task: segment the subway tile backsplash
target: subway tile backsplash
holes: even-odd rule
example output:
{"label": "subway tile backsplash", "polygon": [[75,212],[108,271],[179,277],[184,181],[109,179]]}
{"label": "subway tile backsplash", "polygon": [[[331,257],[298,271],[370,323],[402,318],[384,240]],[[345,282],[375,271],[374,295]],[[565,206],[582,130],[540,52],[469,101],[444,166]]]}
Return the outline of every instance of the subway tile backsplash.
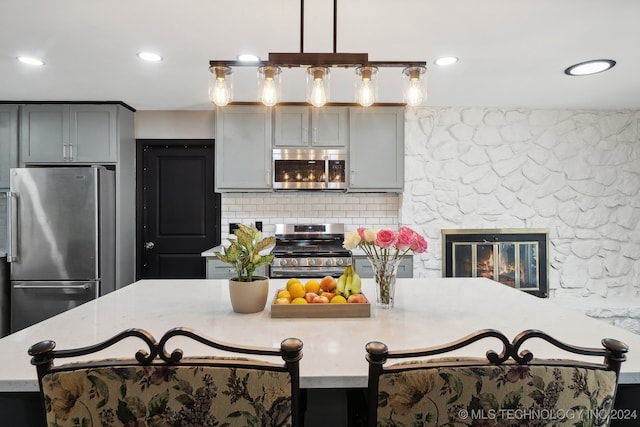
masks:
{"label": "subway tile backsplash", "polygon": [[235,223],[239,222],[247,224],[262,220],[264,232],[269,235],[274,234],[276,223],[344,223],[346,231],[350,231],[359,227],[397,227],[399,215],[400,199],[401,195],[393,193],[353,193],[301,192],[279,193],[222,193],[222,237],[223,241],[228,237],[229,223]]}

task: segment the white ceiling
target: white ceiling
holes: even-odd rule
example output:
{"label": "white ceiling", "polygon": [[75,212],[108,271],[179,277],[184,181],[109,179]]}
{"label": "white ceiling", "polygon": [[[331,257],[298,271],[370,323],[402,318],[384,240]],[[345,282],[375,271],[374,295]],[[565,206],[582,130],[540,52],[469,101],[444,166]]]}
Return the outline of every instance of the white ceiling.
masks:
{"label": "white ceiling", "polygon": [[[640,0],[338,0],[337,53],[368,53],[371,61],[415,60],[428,62],[428,97],[424,105],[590,109],[640,109]],[[207,99],[208,65],[210,59],[233,60],[238,53],[253,52],[266,59],[269,52],[300,52],[300,0],[0,0],[0,101],[122,101],[139,110],[200,110],[213,108]],[[333,52],[333,0],[305,0],[305,52]],[[617,65],[610,71],[590,76],[568,77],[562,72],[567,66],[590,59],[616,59]],[[234,73],[234,101],[255,101],[256,69],[246,67]],[[332,71],[332,102],[353,102],[353,69]],[[391,68],[380,73],[380,102],[401,102],[399,68]],[[283,72],[283,101],[304,101],[304,74],[295,69]],[[136,57],[137,51],[155,50],[165,58],[161,63],[145,63]],[[47,65],[33,68],[16,61],[18,55],[42,56]],[[441,55],[458,55],[460,63],[444,68],[432,64]]]}

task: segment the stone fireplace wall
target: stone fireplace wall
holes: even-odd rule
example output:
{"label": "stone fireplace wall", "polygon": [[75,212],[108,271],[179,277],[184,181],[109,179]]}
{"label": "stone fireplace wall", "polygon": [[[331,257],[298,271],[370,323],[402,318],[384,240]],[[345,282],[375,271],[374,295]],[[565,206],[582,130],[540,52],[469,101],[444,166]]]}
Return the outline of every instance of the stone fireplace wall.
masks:
{"label": "stone fireplace wall", "polygon": [[444,228],[549,228],[550,298],[640,333],[640,138],[639,133],[640,111],[583,111],[476,108],[418,108],[407,110],[405,133],[405,192],[401,201],[399,223],[414,226],[428,236],[431,251],[413,262],[416,276],[440,277],[442,269],[440,230]]}

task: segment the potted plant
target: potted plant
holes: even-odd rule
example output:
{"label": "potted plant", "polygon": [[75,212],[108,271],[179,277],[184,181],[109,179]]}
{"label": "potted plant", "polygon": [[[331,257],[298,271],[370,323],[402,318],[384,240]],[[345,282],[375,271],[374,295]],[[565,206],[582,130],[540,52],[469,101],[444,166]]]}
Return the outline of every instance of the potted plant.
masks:
{"label": "potted plant", "polygon": [[275,244],[275,236],[266,237],[253,225],[249,226],[242,224],[238,224],[238,228],[234,232],[234,238],[228,238],[229,245],[224,247],[223,251],[214,253],[217,258],[233,266],[237,275],[229,280],[229,289],[231,302],[235,312],[242,313],[253,313],[264,310],[268,294],[268,278],[264,276],[254,276],[255,270],[259,267],[271,264],[275,256],[271,252]]}

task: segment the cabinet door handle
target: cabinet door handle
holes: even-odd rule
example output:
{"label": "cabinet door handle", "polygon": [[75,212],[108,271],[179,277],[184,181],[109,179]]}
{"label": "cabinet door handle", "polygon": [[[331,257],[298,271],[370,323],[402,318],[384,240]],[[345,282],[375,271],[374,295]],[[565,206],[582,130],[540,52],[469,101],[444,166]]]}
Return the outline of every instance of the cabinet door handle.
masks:
{"label": "cabinet door handle", "polygon": [[302,129],[302,140],[304,143],[308,143],[308,128],[304,127]]}
{"label": "cabinet door handle", "polygon": [[67,145],[65,144],[64,143],[62,147],[63,155],[63,160],[66,161],[67,159]]}
{"label": "cabinet door handle", "polygon": [[318,141],[318,131],[317,127],[314,127],[312,130],[313,135],[312,137],[312,141],[313,143],[317,143]]}
{"label": "cabinet door handle", "polygon": [[73,145],[69,144],[69,159],[70,161],[73,160]]}
{"label": "cabinet door handle", "polygon": [[17,193],[11,191],[7,193],[7,201],[9,214],[7,232],[8,230],[8,242],[9,240],[7,258],[8,262],[18,262],[18,208]]}

